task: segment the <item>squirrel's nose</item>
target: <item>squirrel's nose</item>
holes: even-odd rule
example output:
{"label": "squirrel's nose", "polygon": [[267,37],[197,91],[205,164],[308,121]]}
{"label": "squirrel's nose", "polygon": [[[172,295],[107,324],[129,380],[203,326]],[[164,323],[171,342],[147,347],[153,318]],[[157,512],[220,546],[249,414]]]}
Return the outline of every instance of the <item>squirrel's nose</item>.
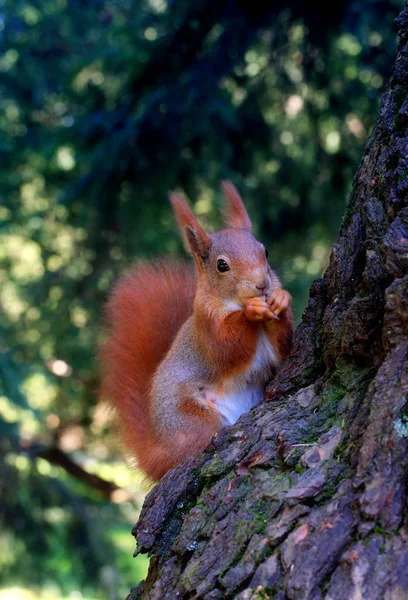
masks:
{"label": "squirrel's nose", "polygon": [[263,291],[268,287],[268,281],[265,279],[256,284],[255,288],[262,292]]}

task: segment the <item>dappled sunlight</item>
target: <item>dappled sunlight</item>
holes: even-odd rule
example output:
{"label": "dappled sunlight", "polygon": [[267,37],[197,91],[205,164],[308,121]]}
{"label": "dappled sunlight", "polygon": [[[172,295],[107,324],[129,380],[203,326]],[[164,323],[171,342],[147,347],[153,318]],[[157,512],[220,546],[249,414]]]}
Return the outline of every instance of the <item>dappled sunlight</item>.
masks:
{"label": "dappled sunlight", "polygon": [[59,377],[69,377],[72,373],[72,367],[64,361],[60,359],[50,359],[47,363],[49,370],[55,375]]}

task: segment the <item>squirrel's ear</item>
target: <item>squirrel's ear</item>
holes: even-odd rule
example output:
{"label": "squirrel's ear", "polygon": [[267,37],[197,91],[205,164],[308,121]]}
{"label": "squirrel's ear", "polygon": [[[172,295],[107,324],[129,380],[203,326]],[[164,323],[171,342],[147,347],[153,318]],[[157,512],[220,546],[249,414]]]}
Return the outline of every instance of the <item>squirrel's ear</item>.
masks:
{"label": "squirrel's ear", "polygon": [[229,181],[222,181],[222,188],[227,201],[227,205],[224,212],[226,225],[230,228],[241,229],[252,231],[252,224],[239,193],[233,184]]}
{"label": "squirrel's ear", "polygon": [[205,231],[198,222],[196,218],[182,198],[173,192],[170,192],[169,197],[175,216],[181,231],[184,243],[188,252],[200,259],[200,263],[206,263],[212,243],[211,237]]}

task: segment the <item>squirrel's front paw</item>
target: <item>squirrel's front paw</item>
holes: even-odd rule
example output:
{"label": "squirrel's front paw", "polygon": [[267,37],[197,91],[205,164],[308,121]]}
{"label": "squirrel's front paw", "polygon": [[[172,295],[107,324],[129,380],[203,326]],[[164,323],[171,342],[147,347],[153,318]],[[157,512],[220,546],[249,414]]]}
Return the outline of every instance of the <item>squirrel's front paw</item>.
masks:
{"label": "squirrel's front paw", "polygon": [[244,305],[244,312],[248,320],[258,322],[269,320],[276,318],[271,310],[269,305],[265,301],[258,297],[253,297],[245,300]]}
{"label": "squirrel's front paw", "polygon": [[267,300],[267,304],[274,316],[278,317],[282,313],[288,310],[291,303],[291,296],[286,290],[280,289],[274,289]]}

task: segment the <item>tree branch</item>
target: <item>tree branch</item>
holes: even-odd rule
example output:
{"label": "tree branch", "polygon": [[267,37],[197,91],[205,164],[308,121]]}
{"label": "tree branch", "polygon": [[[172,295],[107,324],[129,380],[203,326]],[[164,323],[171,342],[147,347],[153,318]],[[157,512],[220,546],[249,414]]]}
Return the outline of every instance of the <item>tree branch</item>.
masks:
{"label": "tree branch", "polygon": [[35,458],[41,458],[47,461],[51,464],[61,467],[74,478],[99,492],[107,498],[112,499],[112,495],[119,490],[121,491],[120,501],[124,501],[130,499],[130,495],[124,490],[115,484],[105,480],[97,475],[90,473],[84,469],[74,461],[65,453],[61,449],[56,446],[46,446],[34,443],[29,446],[20,446],[21,450]]}

